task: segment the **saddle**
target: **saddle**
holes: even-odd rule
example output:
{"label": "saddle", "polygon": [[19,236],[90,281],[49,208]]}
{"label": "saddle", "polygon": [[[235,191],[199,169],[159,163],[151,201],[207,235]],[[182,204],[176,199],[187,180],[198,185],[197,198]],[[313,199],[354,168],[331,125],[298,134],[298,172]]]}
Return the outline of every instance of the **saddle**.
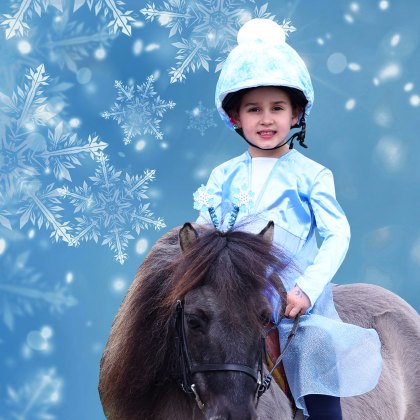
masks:
{"label": "saddle", "polygon": [[[271,325],[273,328],[270,334],[265,338],[266,344],[268,369],[271,370],[275,362],[280,355],[280,347],[279,334],[277,328]],[[274,371],[272,375],[274,379],[279,386],[291,402],[293,411],[296,409],[295,403],[288,384],[283,364],[282,361]]]}

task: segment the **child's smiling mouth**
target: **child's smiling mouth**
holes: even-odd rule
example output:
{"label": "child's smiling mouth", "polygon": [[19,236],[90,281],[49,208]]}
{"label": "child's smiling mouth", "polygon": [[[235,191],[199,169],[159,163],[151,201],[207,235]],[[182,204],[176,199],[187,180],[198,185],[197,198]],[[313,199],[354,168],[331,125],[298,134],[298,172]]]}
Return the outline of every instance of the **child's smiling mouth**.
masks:
{"label": "child's smiling mouth", "polygon": [[257,134],[262,137],[265,138],[269,138],[273,137],[276,133],[276,131],[272,130],[265,130],[261,131],[258,131]]}

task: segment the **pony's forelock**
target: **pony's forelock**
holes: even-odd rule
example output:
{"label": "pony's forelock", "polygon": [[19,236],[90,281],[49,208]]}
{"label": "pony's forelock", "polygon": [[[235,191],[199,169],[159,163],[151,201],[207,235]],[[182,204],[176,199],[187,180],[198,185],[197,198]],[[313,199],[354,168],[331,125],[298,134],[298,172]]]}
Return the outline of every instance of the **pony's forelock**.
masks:
{"label": "pony's forelock", "polygon": [[[114,321],[109,339],[101,362],[100,383],[99,388],[103,407],[119,419],[131,418],[142,406],[143,413],[147,413],[147,407],[152,407],[155,402],[152,384],[156,385],[157,378],[169,376],[164,370],[176,362],[173,345],[173,318],[176,301],[184,298],[188,292],[205,284],[215,288],[221,305],[229,306],[232,314],[242,314],[249,323],[258,323],[258,305],[261,300],[261,294],[268,286],[280,291],[282,286],[278,275],[266,275],[273,272],[280,273],[287,267],[288,261],[281,252],[261,236],[239,231],[223,233],[211,228],[195,225],[199,235],[198,240],[182,253],[178,241],[178,229],[172,230],[156,243],[141,266],[126,296]],[[244,304],[248,305],[244,313]],[[133,398],[133,392],[137,397]]]}

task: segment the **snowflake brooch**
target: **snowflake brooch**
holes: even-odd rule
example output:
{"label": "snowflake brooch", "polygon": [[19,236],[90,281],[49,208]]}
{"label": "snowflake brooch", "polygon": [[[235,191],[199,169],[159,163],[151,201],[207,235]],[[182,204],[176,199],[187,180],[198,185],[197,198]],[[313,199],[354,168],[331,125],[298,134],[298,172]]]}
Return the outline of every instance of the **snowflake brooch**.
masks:
{"label": "snowflake brooch", "polygon": [[[233,228],[240,210],[243,211],[248,210],[254,207],[253,197],[254,193],[248,189],[246,185],[242,185],[241,188],[233,188],[233,201],[232,199],[233,209],[230,213],[227,225],[227,231]],[[214,199],[213,190],[202,185],[193,195],[194,199],[194,208],[202,212],[207,210],[216,229],[219,229],[219,224],[214,207]]]}
{"label": "snowflake brooch", "polygon": [[214,197],[212,189],[208,189],[202,184],[194,194],[193,192],[194,204],[194,208],[202,212],[208,210],[212,221],[216,229],[220,226],[214,209]]}
{"label": "snowflake brooch", "polygon": [[254,193],[248,188],[246,184],[242,184],[241,188],[233,188],[233,204],[238,207],[239,207],[240,210],[249,210],[253,208],[254,207],[253,196],[254,198]]}
{"label": "snowflake brooch", "polygon": [[246,184],[244,184],[239,188],[233,188],[233,199],[232,201],[234,205],[233,209],[230,214],[227,227],[227,231],[231,229],[236,221],[239,211],[249,210],[254,207],[253,197],[254,193],[248,188]]}

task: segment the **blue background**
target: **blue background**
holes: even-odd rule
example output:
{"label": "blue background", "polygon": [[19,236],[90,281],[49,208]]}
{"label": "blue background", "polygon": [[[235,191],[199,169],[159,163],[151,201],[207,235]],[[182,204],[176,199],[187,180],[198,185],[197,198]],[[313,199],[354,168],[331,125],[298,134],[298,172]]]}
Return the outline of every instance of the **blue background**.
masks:
{"label": "blue background", "polygon": [[[18,214],[24,200],[18,178],[12,195],[6,191],[7,172],[0,169],[0,212],[8,221],[0,229],[0,419],[26,418],[103,419],[97,389],[99,362],[113,319],[141,261],[155,241],[169,229],[196,218],[192,205],[192,192],[205,182],[214,166],[244,151],[246,145],[236,134],[225,127],[216,113],[213,98],[218,74],[215,70],[219,58],[226,57],[222,42],[207,48],[209,70],[189,67],[183,82],[172,83],[167,71],[177,63],[182,39],[193,40],[212,31],[213,20],[203,24],[204,15],[180,22],[182,32],[169,37],[168,19],[147,21],[146,3],[131,1],[119,6],[124,11],[133,10],[131,36],[105,28],[112,19],[101,10],[97,14],[85,4],[73,12],[74,1],[46,1],[38,11],[36,0],[28,8],[33,14],[25,17],[28,27],[23,36],[6,37],[6,25],[0,26],[0,92],[8,97],[25,83],[25,74],[43,64],[50,79],[44,91],[47,103],[61,107],[48,124],[35,127],[48,143],[46,132],[63,120],[64,131],[85,139],[94,133],[109,146],[104,150],[112,166],[123,175],[142,175],[145,169],[156,169],[156,179],[148,185],[141,203],[149,203],[155,219],[162,217],[167,225],[160,230],[142,229],[138,235],[128,221],[124,227],[134,238],[127,241],[126,258],[123,264],[115,260],[113,251],[106,244],[101,246],[105,229],[97,243],[91,239],[74,247],[50,238],[51,229],[29,222],[21,227]],[[315,92],[315,103],[308,122],[306,155],[330,168],[334,172],[338,200],[346,212],[352,229],[350,250],[334,281],[338,283],[363,282],[378,284],[400,295],[416,309],[420,309],[420,230],[419,225],[420,145],[419,138],[420,82],[419,29],[420,3],[416,1],[277,1],[202,1],[192,2],[202,6],[209,17],[215,17],[213,7],[218,4],[223,6],[221,14],[242,11],[255,15],[255,8],[269,4],[266,11],[279,23],[288,18],[297,29],[287,40],[303,57],[311,73]],[[125,146],[123,129],[115,120],[102,118],[101,114],[118,101],[114,82],[142,84],[150,74],[156,75],[155,90],[166,102],[174,101],[177,105],[160,116],[142,116],[163,131],[163,140],[141,131]],[[75,168],[70,168],[71,181],[41,172],[38,177],[44,187],[53,183],[53,189],[91,184],[97,162],[87,155]],[[2,102],[0,112],[0,157],[2,164],[14,117]],[[58,195],[59,214],[75,230],[78,215],[69,199]],[[72,59],[61,64],[47,40],[73,42]],[[54,302],[44,298],[58,286],[63,287],[65,302],[60,312],[54,311]],[[0,14],[13,15],[20,1],[2,1]],[[47,169],[26,155],[26,165]],[[196,118],[192,117],[200,102],[206,109]],[[24,295],[12,287],[29,287],[31,293]],[[84,43],[74,43],[72,32],[84,38]],[[155,1],[156,9],[165,10],[164,2]],[[105,34],[99,43],[94,35],[99,33]],[[61,86],[59,94],[50,87]],[[203,135],[193,125],[202,126]]]}

